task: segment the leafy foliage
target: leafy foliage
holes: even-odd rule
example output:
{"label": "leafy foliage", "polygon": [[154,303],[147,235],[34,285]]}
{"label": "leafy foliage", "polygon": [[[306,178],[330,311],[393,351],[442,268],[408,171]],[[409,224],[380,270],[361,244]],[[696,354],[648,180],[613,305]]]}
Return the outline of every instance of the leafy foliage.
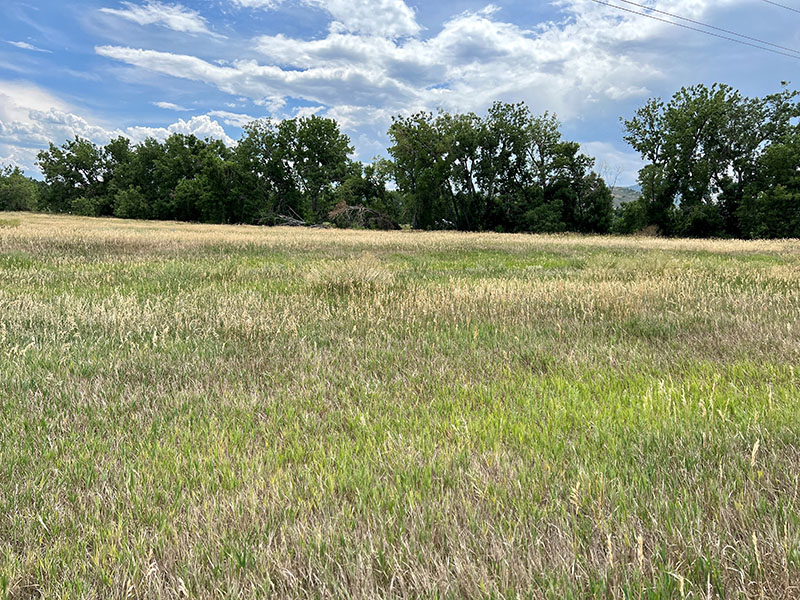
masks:
{"label": "leafy foliage", "polygon": [[474,114],[422,113],[394,120],[389,132],[393,144],[389,151],[394,160],[395,182],[412,207],[414,227],[430,229],[454,227],[464,230],[539,231],[543,232],[564,231],[607,232],[610,228],[613,211],[611,194],[603,181],[591,170],[595,160],[580,153],[578,143],[562,141],[559,121],[553,115],[533,116],[525,105],[496,103],[483,119]]}
{"label": "leafy foliage", "polygon": [[[703,84],[679,90],[666,105],[661,99],[652,99],[639,109],[632,119],[624,121],[625,139],[648,164],[639,172],[639,182],[642,188],[641,208],[625,210],[619,217],[629,221],[635,212],[644,213],[644,226],[656,226],[662,233],[698,237],[721,236],[800,236],[800,228],[784,227],[775,222],[768,223],[767,215],[779,212],[791,223],[798,220],[791,190],[791,168],[787,169],[787,160],[797,166],[797,156],[789,149],[798,130],[793,118],[800,116],[796,92],[786,89],[762,98],[748,98],[727,85],[715,84],[709,87]],[[790,188],[777,189],[784,181]],[[619,229],[624,230],[629,226],[621,223]]]}
{"label": "leafy foliage", "polygon": [[28,211],[37,209],[39,201],[39,194],[36,182],[24,176],[23,172],[17,167],[9,167],[0,168],[0,210],[15,211]]}

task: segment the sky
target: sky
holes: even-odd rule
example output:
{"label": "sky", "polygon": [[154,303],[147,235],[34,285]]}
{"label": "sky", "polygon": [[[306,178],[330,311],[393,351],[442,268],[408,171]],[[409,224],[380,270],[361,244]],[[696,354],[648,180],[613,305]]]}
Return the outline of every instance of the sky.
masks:
{"label": "sky", "polygon": [[[174,132],[222,139],[232,146],[241,135],[241,126],[254,118],[280,119],[313,114],[335,118],[354,143],[356,159],[367,161],[386,152],[390,117],[424,110],[473,111],[482,115],[494,101],[526,102],[535,113],[553,112],[561,119],[565,138],[580,142],[584,152],[597,158],[596,169],[617,185],[634,185],[641,160],[624,142],[620,117],[628,118],[651,96],[669,97],[682,86],[723,81],[752,96],[779,91],[782,80],[800,84],[800,59],[772,53],[622,11],[587,0],[530,1],[440,0],[184,0],[180,3],[151,0],[0,0],[0,164],[18,165],[36,177],[36,153],[53,141],[58,145],[77,135],[104,144],[121,134],[139,142],[150,136],[162,139]],[[800,51],[800,13],[759,0],[636,0],[653,8]],[[641,12],[624,0],[605,0]],[[798,0],[784,0],[784,5],[800,10]]]}

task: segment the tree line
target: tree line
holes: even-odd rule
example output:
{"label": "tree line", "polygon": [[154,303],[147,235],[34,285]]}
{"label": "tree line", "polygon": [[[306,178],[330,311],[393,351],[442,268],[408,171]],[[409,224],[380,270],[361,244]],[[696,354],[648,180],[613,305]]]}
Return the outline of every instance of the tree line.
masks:
{"label": "tree line", "polygon": [[396,118],[389,130],[391,159],[380,158],[366,165],[348,158],[353,149],[335,120],[313,116],[278,121],[258,120],[248,124],[233,149],[216,140],[201,140],[192,135],[174,134],[162,142],[152,138],[135,145],[123,136],[102,147],[79,137],[38,153],[38,165],[45,179],[37,201],[29,208],[94,216],[228,223],[274,224],[289,220],[311,224],[329,221],[346,226],[354,213],[342,207],[364,207],[379,218],[369,218],[360,224],[381,226],[405,224],[422,229],[608,232],[613,218],[612,194],[601,178],[591,171],[594,160],[580,153],[578,144],[562,140],[557,119],[551,115],[533,116],[523,104],[495,104],[486,116],[421,113],[405,118]]}
{"label": "tree line", "polygon": [[390,127],[388,155],[367,165],[349,158],[354,148],[334,120],[315,116],[281,120],[258,120],[246,125],[236,146],[176,133],[162,142],[151,138],[137,145],[122,136],[102,147],[79,137],[40,152],[37,159],[44,181],[29,180],[19,169],[0,169],[0,210],[35,210],[127,218],[258,224],[296,223],[388,228],[404,225],[420,229],[457,229],[474,231],[624,233],[647,231],[664,235],[708,237],[800,237],[800,109],[796,92],[785,89],[762,98],[748,98],[727,85],[683,87],[668,102],[652,98],[623,123],[625,139],[646,163],[639,173],[639,198],[615,208],[610,187],[594,169],[594,159],[582,153],[578,143],[564,139],[554,114],[534,115],[525,104],[495,103],[484,115],[423,112],[394,119]]}

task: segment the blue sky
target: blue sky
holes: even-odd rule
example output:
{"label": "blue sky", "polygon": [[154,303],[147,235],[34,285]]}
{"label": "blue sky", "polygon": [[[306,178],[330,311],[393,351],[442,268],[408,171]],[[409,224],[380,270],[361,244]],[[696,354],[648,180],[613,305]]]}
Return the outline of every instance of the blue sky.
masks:
{"label": "blue sky", "polygon": [[[357,158],[367,160],[385,152],[390,116],[420,110],[483,111],[495,100],[527,102],[535,112],[554,111],[562,121],[566,137],[581,142],[603,173],[617,174],[620,186],[634,183],[639,160],[623,142],[619,117],[628,116],[650,96],[668,96],[683,85],[721,81],[753,96],[778,91],[782,79],[799,83],[800,61],[615,10],[587,0],[558,0],[553,2],[450,0],[215,0],[175,2],[146,0],[2,0],[0,7],[0,163],[20,165],[34,175],[37,150],[79,134],[102,144],[120,134],[136,140],[178,132],[221,138],[232,145],[241,133],[240,126],[251,118],[283,118],[314,113],[338,119],[355,144]],[[655,8],[800,50],[800,14],[757,0],[637,0]]]}

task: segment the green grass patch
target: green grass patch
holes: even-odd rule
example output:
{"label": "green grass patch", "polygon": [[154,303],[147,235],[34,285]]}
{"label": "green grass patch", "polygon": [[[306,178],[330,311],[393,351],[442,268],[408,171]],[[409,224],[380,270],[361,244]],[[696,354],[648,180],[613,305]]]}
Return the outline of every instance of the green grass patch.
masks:
{"label": "green grass patch", "polygon": [[21,227],[0,233],[0,598],[424,597],[431,598],[791,598],[800,583],[800,345],[800,255],[779,242],[677,242],[604,238],[313,231],[142,223],[29,215]]}

